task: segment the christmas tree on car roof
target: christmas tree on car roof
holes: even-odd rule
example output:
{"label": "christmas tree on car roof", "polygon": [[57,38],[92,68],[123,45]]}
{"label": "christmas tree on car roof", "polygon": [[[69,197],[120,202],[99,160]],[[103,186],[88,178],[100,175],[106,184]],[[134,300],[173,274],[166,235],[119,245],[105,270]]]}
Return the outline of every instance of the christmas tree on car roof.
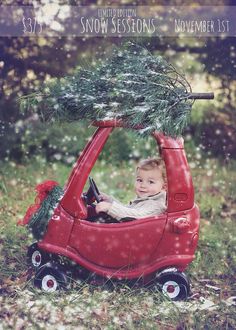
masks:
{"label": "christmas tree on car roof", "polygon": [[193,96],[190,85],[184,77],[177,72],[175,68],[162,57],[152,55],[145,47],[127,41],[123,46],[115,48],[110,57],[102,61],[95,67],[89,69],[78,68],[73,75],[58,79],[48,83],[39,91],[21,98],[21,105],[24,109],[30,107],[38,110],[43,121],[73,121],[86,119],[92,121],[115,119],[121,119],[127,127],[141,126],[137,133],[144,136],[150,135],[154,131],[159,131],[171,136],[180,136],[188,123],[193,100]]}

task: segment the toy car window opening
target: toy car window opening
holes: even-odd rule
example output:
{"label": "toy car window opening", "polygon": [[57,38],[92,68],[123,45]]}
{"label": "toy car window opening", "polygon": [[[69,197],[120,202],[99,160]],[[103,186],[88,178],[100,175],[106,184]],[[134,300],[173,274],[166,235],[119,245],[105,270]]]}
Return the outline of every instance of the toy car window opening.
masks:
{"label": "toy car window opening", "polygon": [[[122,218],[119,220],[116,219],[104,212],[102,212],[98,214],[95,212],[95,205],[97,205],[93,203],[97,203],[99,202],[98,198],[99,192],[98,188],[94,180],[91,176],[89,176],[87,182],[89,185],[87,191],[82,194],[82,198],[87,208],[87,217],[85,220],[97,223],[116,223],[129,222],[135,220],[141,219],[150,218],[150,214],[144,217],[135,218],[137,217],[126,217]],[[157,149],[159,152],[158,156],[160,157],[161,150],[159,145],[157,145]],[[167,191],[167,186],[166,188],[166,193]],[[167,199],[166,202],[167,204]]]}

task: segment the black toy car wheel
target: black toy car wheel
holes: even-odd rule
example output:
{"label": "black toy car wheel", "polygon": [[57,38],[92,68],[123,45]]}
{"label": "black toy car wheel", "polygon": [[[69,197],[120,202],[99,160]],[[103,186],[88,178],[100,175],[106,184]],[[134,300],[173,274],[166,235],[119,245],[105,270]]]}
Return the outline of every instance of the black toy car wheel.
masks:
{"label": "black toy car wheel", "polygon": [[32,267],[37,269],[38,268],[47,262],[48,262],[49,258],[49,256],[45,252],[38,248],[38,247],[37,243],[33,243],[28,249],[27,256],[27,264]]}
{"label": "black toy car wheel", "polygon": [[67,276],[65,271],[63,270],[61,266],[56,264],[52,263],[49,262],[38,269],[34,279],[34,286],[46,292],[54,292],[57,290],[65,289],[69,288],[70,284],[70,281],[68,276]]}
{"label": "black toy car wheel", "polygon": [[187,298],[189,294],[190,290],[190,286],[189,281],[187,277],[184,273],[178,272],[162,272],[164,273],[160,273],[157,277],[158,285],[159,289],[164,295],[165,296],[174,301],[179,300],[183,300]]}

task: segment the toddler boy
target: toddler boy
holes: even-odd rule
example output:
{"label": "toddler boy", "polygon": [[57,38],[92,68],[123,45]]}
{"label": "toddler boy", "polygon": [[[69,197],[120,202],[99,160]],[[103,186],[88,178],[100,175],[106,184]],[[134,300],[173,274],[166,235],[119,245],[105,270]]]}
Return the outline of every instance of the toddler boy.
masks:
{"label": "toddler boy", "polygon": [[129,205],[125,205],[112,197],[102,193],[101,196],[103,201],[96,205],[96,213],[104,212],[119,221],[125,218],[139,218],[161,214],[166,210],[166,190],[165,192],[166,184],[165,171],[163,167],[162,161],[154,158],[150,158],[141,161],[138,165],[136,169],[135,192],[137,196]]}

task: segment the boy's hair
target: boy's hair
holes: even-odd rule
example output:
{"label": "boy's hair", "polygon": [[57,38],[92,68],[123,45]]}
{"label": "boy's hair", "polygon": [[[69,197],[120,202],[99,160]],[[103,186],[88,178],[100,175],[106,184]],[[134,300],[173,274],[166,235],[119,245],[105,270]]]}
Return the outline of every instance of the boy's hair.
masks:
{"label": "boy's hair", "polygon": [[147,170],[152,170],[157,168],[158,169],[161,171],[163,180],[164,181],[164,185],[166,188],[167,181],[165,167],[163,160],[156,158],[146,158],[148,159],[141,160],[138,164],[136,168],[136,172],[138,169]]}

